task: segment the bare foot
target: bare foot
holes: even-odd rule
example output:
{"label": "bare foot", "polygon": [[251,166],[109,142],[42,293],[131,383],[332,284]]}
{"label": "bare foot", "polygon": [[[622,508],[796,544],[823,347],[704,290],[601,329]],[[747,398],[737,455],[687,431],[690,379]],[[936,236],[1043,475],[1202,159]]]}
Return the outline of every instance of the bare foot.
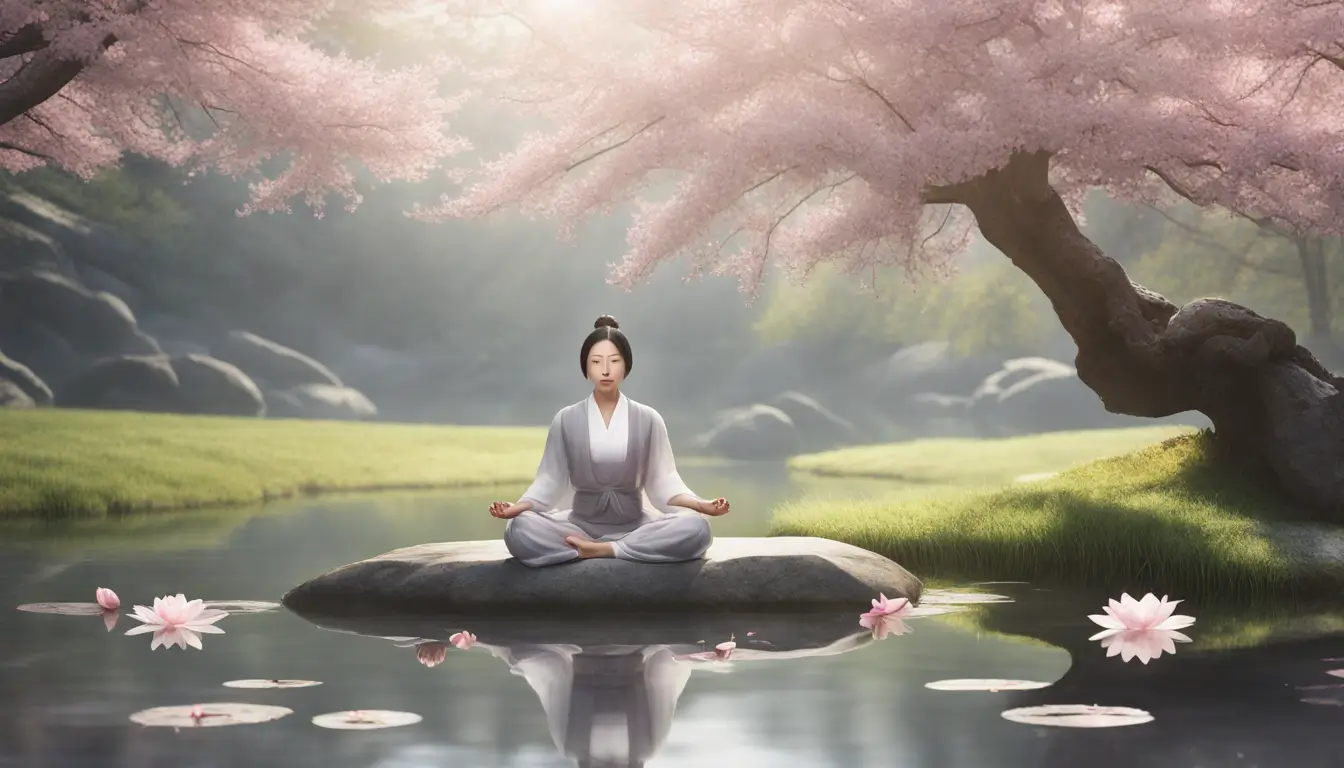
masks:
{"label": "bare foot", "polygon": [[591,558],[614,557],[614,552],[610,542],[598,542],[585,539],[575,536],[570,536],[565,538],[565,543],[578,551],[581,559]]}

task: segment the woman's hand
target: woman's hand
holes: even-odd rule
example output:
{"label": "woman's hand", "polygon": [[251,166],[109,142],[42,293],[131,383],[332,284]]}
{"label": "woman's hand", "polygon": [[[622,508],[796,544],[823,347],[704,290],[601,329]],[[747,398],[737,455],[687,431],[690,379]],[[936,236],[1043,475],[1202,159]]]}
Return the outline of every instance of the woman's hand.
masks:
{"label": "woman's hand", "polygon": [[725,498],[720,497],[710,501],[701,501],[698,507],[698,511],[709,516],[721,516],[729,513],[730,509],[730,505]]}
{"label": "woman's hand", "polygon": [[510,519],[515,517],[529,509],[529,505],[517,504],[501,501],[497,501],[490,504],[489,511],[492,516],[502,519]]}

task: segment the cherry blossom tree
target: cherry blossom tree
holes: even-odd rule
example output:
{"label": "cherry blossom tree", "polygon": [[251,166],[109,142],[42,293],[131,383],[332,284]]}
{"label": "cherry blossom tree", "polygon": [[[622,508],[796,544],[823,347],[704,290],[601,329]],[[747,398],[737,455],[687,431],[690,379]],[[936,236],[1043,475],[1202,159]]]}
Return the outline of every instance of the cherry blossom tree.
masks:
{"label": "cherry blossom tree", "polygon": [[47,164],[88,176],[132,152],[201,170],[215,170],[237,177],[264,168],[247,211],[288,210],[289,202],[300,195],[318,211],[332,192],[356,204],[355,161],[381,180],[421,180],[444,157],[466,148],[465,142],[446,133],[444,120],[456,104],[444,94],[440,76],[450,70],[443,61],[400,70],[324,48],[318,42],[322,23],[350,22],[361,15],[367,24],[393,22],[416,9],[405,0],[0,0],[0,169],[16,173]]}
{"label": "cherry blossom tree", "polygon": [[732,274],[754,292],[770,262],[802,278],[822,260],[862,275],[880,262],[943,270],[977,229],[1041,288],[1078,347],[1078,374],[1112,412],[1153,418],[1193,410],[1210,416],[1220,443],[1308,503],[1337,510],[1344,504],[1344,415],[1339,380],[1298,343],[1289,326],[1229,302],[1205,298],[1180,307],[1138,285],[1079,231],[1082,194],[1100,186],[1119,198],[1161,203],[1180,197],[1203,207],[1220,207],[1289,232],[1338,234],[1344,221],[1344,12],[1340,0],[487,0],[458,0],[452,9],[517,31],[515,46],[478,80],[550,127],[483,167],[461,195],[418,211],[425,218],[480,215],[513,206],[568,222],[638,198],[638,214],[612,281],[631,288],[662,262],[689,257],[693,273]]}
{"label": "cherry blossom tree", "polygon": [[479,170],[461,195],[416,211],[424,218],[484,215],[510,206],[569,222],[638,199],[627,252],[612,280],[633,288],[660,263],[688,255],[694,273],[732,274],[754,292],[771,262],[802,279],[824,260],[861,275],[881,263],[945,272],[976,229],[1040,287],[1078,347],[1078,374],[1112,412],[1154,417],[1194,410],[1211,417],[1222,445],[1309,503],[1337,510],[1344,504],[1344,383],[1324,368],[1283,323],[1222,300],[1199,300],[1181,307],[1138,285],[1079,231],[1081,195],[1101,186],[1117,197],[1160,203],[1174,195],[1301,235],[1340,235],[1344,184],[1344,0],[442,0],[0,0],[0,168],[15,171],[50,163],[87,175],[131,152],[233,175],[259,173],[249,210],[284,210],[296,196],[319,208],[328,192],[358,202],[353,165],[360,163],[380,179],[422,179],[444,158],[468,147],[444,125],[457,102],[443,94],[444,61],[401,70],[318,46],[314,33],[331,12],[454,18],[493,47],[471,84],[547,127]]}

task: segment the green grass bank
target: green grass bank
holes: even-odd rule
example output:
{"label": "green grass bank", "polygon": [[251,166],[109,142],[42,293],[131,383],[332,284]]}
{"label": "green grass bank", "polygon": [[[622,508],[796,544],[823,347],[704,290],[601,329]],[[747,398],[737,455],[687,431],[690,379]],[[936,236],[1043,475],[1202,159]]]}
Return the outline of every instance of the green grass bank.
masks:
{"label": "green grass bank", "polygon": [[[1310,520],[1303,512],[1215,459],[1209,434],[1189,431],[1154,445],[1068,469],[1055,476],[995,489],[839,500],[803,500],[781,506],[770,525],[772,535],[809,535],[841,540],[884,554],[924,577],[957,580],[1019,580],[1139,594],[1146,591],[1207,600],[1248,600],[1315,594],[1344,585],[1339,565],[1299,559],[1283,531]],[[920,471],[934,477],[943,459],[922,440],[916,444],[853,449],[864,459],[847,465],[841,452],[799,458],[796,466],[837,475],[848,471],[867,476],[885,465],[893,477]],[[940,452],[1004,475],[1011,456],[1041,446],[1048,435],[1004,441],[977,441],[962,451]],[[1054,437],[1064,446],[1074,437],[1062,435]]]}
{"label": "green grass bank", "polygon": [[529,482],[534,475],[545,438],[545,428],[475,427],[228,418],[56,409],[0,410],[0,520],[94,518],[161,509],[176,509],[253,503],[324,492],[428,489]]}

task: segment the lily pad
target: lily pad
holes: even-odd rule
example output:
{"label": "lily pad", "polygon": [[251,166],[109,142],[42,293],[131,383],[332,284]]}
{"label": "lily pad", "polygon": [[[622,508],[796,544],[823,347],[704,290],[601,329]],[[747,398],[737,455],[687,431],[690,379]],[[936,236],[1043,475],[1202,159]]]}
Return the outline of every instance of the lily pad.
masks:
{"label": "lily pad", "polygon": [[364,730],[403,726],[418,723],[423,719],[421,715],[415,713],[385,710],[355,710],[335,712],[314,716],[311,721],[317,726],[331,729]]}
{"label": "lily pad", "polygon": [[901,619],[926,617],[960,612],[966,609],[953,605],[935,605],[921,605],[916,607],[912,607],[900,616]]}
{"label": "lily pad", "polygon": [[1327,670],[1325,674],[1337,677],[1344,678],[1344,669]]}
{"label": "lily pad", "polygon": [[1056,704],[1006,710],[1000,714],[1005,719],[1015,722],[1032,725],[1091,728],[1128,726],[1152,722],[1155,718],[1144,710],[1125,707],[1069,704]]}
{"label": "lily pad", "polygon": [[1014,602],[1013,598],[1001,595],[988,593],[930,590],[921,596],[920,605],[961,605]]}
{"label": "lily pad", "polygon": [[1007,679],[948,679],[926,683],[925,687],[933,690],[950,691],[988,691],[992,692],[1005,691],[1030,690],[1048,687],[1052,683],[1036,681]]}
{"label": "lily pad", "polygon": [[16,608],[20,611],[49,614],[87,616],[100,615],[104,613],[104,609],[96,602],[41,602],[21,605]]}
{"label": "lily pad", "polygon": [[224,687],[251,689],[296,688],[309,687],[321,685],[320,681],[287,679],[242,679],[223,682]]}
{"label": "lily pad", "polygon": [[205,601],[205,608],[223,610],[231,614],[246,613],[258,613],[278,610],[282,605],[275,602],[239,600],[237,601]]}
{"label": "lily pad", "polygon": [[158,707],[140,711],[129,716],[131,721],[144,726],[183,728],[208,727],[261,723],[279,719],[292,713],[291,708],[247,703],[210,703],[201,704]]}
{"label": "lily pad", "polygon": [[1344,700],[1336,698],[1314,697],[1301,698],[1300,701],[1308,704],[1330,706],[1344,707]]}

